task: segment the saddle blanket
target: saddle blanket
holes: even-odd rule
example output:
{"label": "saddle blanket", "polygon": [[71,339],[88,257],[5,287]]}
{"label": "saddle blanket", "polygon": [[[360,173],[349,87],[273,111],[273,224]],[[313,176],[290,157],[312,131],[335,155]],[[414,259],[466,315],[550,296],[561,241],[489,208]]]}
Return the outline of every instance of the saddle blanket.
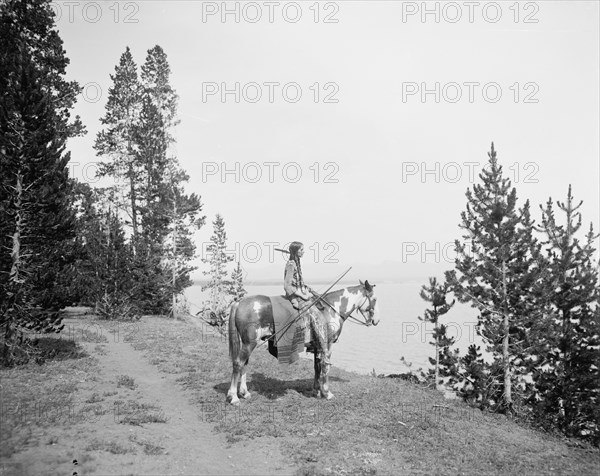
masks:
{"label": "saddle blanket", "polygon": [[282,296],[271,296],[275,336],[275,342],[269,340],[269,352],[277,358],[280,364],[290,364],[296,362],[299,358],[299,353],[304,350],[306,331],[304,315],[299,317],[299,311],[293,307],[290,301]]}

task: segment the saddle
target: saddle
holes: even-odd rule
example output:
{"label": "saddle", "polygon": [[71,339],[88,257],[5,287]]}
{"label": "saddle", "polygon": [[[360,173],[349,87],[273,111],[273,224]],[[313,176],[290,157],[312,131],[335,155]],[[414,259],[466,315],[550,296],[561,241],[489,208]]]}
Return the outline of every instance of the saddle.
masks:
{"label": "saddle", "polygon": [[291,297],[281,296],[290,301],[293,307],[300,313],[303,309],[309,305],[311,305],[313,301],[317,301],[313,305],[322,312],[325,308],[325,307],[320,299],[314,298],[310,301],[303,301],[296,297]]}

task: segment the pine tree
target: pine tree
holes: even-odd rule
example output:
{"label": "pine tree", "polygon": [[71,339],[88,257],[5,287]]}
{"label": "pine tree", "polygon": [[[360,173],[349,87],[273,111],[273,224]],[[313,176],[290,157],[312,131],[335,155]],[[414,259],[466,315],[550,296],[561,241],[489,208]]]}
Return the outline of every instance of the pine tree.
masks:
{"label": "pine tree", "polygon": [[585,239],[581,241],[577,236],[582,224],[580,209],[582,202],[575,206],[570,185],[566,202],[557,201],[556,205],[564,214],[564,224],[560,225],[555,217],[553,200],[549,198],[545,209],[540,206],[542,210],[542,223],[540,229],[546,237],[545,245],[548,253],[548,266],[551,278],[547,280],[546,294],[549,306],[549,315],[545,323],[545,332],[538,335],[537,344],[537,354],[539,358],[535,363],[534,377],[535,391],[531,399],[538,420],[557,426],[568,435],[590,438],[596,442],[600,442],[600,294],[598,274],[598,266],[594,261],[594,241],[597,237],[591,224]]}
{"label": "pine tree", "polygon": [[51,99],[52,112],[55,116],[57,130],[69,137],[74,137],[86,133],[78,115],[71,123],[71,112],[79,94],[82,89],[76,81],[65,81],[66,68],[70,62],[63,48],[63,42],[55,28],[54,15],[50,0],[7,0],[0,4],[0,40],[2,59],[0,66],[2,91],[10,92],[9,84],[15,80],[13,73],[18,65],[18,56],[26,52],[30,55],[30,64],[39,75],[38,79]]}
{"label": "pine tree", "polygon": [[240,301],[247,293],[244,287],[243,282],[243,270],[241,266],[239,260],[236,267],[231,274],[231,278],[228,293],[233,297],[233,301],[236,302]]}
{"label": "pine tree", "polygon": [[453,285],[454,294],[463,302],[468,302],[480,311],[477,328],[494,360],[502,369],[502,378],[498,385],[497,397],[486,403],[502,411],[512,412],[514,408],[514,383],[519,382],[527,366],[526,362],[532,345],[528,338],[529,329],[540,318],[539,303],[539,284],[542,279],[542,266],[540,262],[540,246],[532,235],[533,223],[530,217],[528,201],[521,209],[517,209],[516,189],[511,187],[510,179],[504,178],[492,142],[488,166],[479,176],[483,184],[475,184],[472,191],[467,189],[467,210],[461,214],[465,243],[455,241],[458,255],[455,263],[458,274],[454,272],[447,273],[447,278]]}
{"label": "pine tree", "polygon": [[162,243],[168,231],[170,209],[167,198],[169,185],[166,181],[166,174],[168,170],[166,132],[162,118],[157,109],[148,97],[144,96],[142,100],[142,109],[137,123],[134,127],[133,137],[136,145],[135,157],[137,168],[140,172],[137,185],[141,204],[139,210],[142,235],[140,244],[144,251],[144,257],[148,258],[153,254],[160,254],[162,250]]}
{"label": "pine tree", "polygon": [[77,83],[64,81],[65,69],[69,62],[62,47],[62,41],[54,28],[53,14],[48,1],[38,0],[30,1],[10,0],[0,5],[0,157],[0,325],[3,330],[4,360],[9,363],[15,358],[20,342],[24,344],[24,331],[28,329],[40,332],[58,331],[62,328],[58,311],[68,303],[62,293],[59,278],[67,264],[63,254],[73,241],[73,220],[67,164],[70,158],[65,149],[66,139],[85,132],[78,118],[70,124],[70,111],[80,90]]}
{"label": "pine tree", "polygon": [[137,68],[128,46],[115,69],[115,74],[109,76],[114,83],[109,89],[105,115],[100,121],[106,128],[98,133],[94,147],[97,151],[97,155],[108,160],[99,166],[99,177],[109,176],[125,188],[124,195],[129,203],[125,207],[130,218],[133,236],[134,252],[137,250],[139,230],[140,186],[140,168],[135,151],[134,135],[135,127],[138,123],[141,109],[141,86],[138,79]]}
{"label": "pine tree", "polygon": [[161,47],[157,45],[149,50],[145,61],[141,68],[141,102],[142,106],[139,122],[135,129],[135,142],[137,146],[137,161],[143,172],[141,187],[145,199],[144,216],[145,243],[160,243],[166,235],[172,208],[168,198],[174,185],[173,181],[179,178],[185,181],[185,174],[178,174],[179,165],[176,158],[168,150],[174,142],[173,129],[178,123],[177,116],[177,96],[170,84],[170,67],[165,53]]}
{"label": "pine tree", "polygon": [[172,130],[179,122],[176,115],[178,98],[176,93],[170,85],[170,67],[167,60],[167,56],[163,49],[157,45],[148,51],[145,62],[142,68],[141,78],[145,96],[152,102],[161,118],[165,129],[165,135],[168,145],[174,142]]}
{"label": "pine tree", "polygon": [[177,96],[170,84],[170,70],[166,55],[159,45],[150,50],[142,67],[140,82],[129,48],[123,55],[112,79],[114,84],[110,91],[106,117],[102,121],[110,127],[99,135],[96,146],[99,154],[113,159],[101,169],[102,174],[127,179],[129,207],[132,223],[135,254],[131,271],[138,286],[137,302],[143,311],[151,313],[173,312],[177,295],[191,283],[189,275],[194,268],[189,264],[194,256],[193,232],[204,224],[204,217],[199,217],[202,207],[199,196],[185,194],[184,185],[189,179],[170,150],[174,142],[173,128],[177,125]]}
{"label": "pine tree", "polygon": [[211,243],[207,248],[208,257],[202,259],[202,262],[210,265],[209,270],[202,271],[204,275],[210,276],[210,280],[208,284],[202,287],[202,291],[209,290],[209,298],[205,303],[205,307],[217,316],[219,321],[223,321],[226,313],[226,308],[230,303],[230,299],[228,293],[229,284],[226,279],[227,275],[227,263],[233,260],[233,256],[226,254],[227,244],[226,245],[227,238],[225,228],[225,223],[220,214],[217,214],[213,225],[213,234],[210,239]]}
{"label": "pine tree", "polygon": [[160,257],[159,266],[153,267],[153,272],[148,274],[154,282],[166,283],[155,291],[161,300],[155,304],[162,309],[170,308],[171,315],[175,312],[176,299],[183,289],[191,284],[190,273],[194,268],[189,264],[194,255],[193,233],[204,224],[204,217],[199,216],[202,207],[199,196],[185,194],[184,185],[190,177],[181,169],[171,147],[175,143],[173,129],[178,123],[177,116],[177,96],[170,84],[170,69],[165,52],[158,45],[149,50],[145,62],[142,66],[141,81],[143,93],[142,102],[143,106],[135,136],[138,153],[138,162],[143,171],[144,178],[141,188],[146,203],[142,209],[143,216],[144,244],[149,259]]}
{"label": "pine tree", "polygon": [[447,326],[439,323],[440,317],[446,314],[454,305],[454,301],[449,304],[446,301],[449,290],[449,283],[445,281],[443,285],[438,283],[436,277],[429,278],[429,285],[423,285],[419,296],[425,301],[431,303],[433,309],[426,309],[423,317],[418,316],[419,320],[434,324],[433,341],[429,343],[435,347],[435,358],[429,358],[430,364],[434,366],[430,371],[429,377],[433,377],[434,385],[437,391],[441,389],[440,382],[440,375],[444,377],[449,377],[453,374],[456,361],[456,355],[450,351],[450,347],[455,344],[455,340],[447,336]]}

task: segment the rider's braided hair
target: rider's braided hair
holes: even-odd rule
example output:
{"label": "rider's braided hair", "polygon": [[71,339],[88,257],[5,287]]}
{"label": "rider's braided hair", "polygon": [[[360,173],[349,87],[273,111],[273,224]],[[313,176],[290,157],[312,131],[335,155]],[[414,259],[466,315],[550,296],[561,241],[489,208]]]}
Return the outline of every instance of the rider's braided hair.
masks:
{"label": "rider's braided hair", "polygon": [[301,268],[300,259],[298,252],[303,246],[302,242],[294,241],[289,246],[290,257],[289,260],[293,260],[296,264],[298,273],[299,285],[302,288],[304,285]]}

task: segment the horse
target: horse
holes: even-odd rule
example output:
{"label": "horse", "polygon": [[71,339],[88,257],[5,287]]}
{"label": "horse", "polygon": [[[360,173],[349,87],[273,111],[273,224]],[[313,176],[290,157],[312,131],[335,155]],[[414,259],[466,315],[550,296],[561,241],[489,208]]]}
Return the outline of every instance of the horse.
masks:
{"label": "horse", "polygon": [[[328,400],[334,396],[329,390],[328,374],[330,365],[331,345],[338,340],[345,321],[350,318],[366,326],[377,325],[379,321],[377,299],[372,285],[367,280],[357,285],[331,292],[320,296],[323,306],[322,312],[328,334],[324,346],[322,340],[314,342],[316,333],[312,332],[311,343],[304,343],[309,352],[314,352],[314,379],[313,390],[316,397],[322,397]],[[281,309],[280,305],[283,301],[292,309],[291,304],[285,297],[256,295],[243,298],[232,305],[229,318],[229,352],[233,368],[230,387],[228,391],[226,400],[233,405],[239,405],[239,397],[248,400],[251,396],[246,383],[246,374],[249,357],[260,341],[274,340],[275,336],[274,331],[273,300],[278,300],[279,305],[274,309]],[[364,321],[351,315],[358,310],[362,315]],[[298,311],[294,310],[297,316]]]}

